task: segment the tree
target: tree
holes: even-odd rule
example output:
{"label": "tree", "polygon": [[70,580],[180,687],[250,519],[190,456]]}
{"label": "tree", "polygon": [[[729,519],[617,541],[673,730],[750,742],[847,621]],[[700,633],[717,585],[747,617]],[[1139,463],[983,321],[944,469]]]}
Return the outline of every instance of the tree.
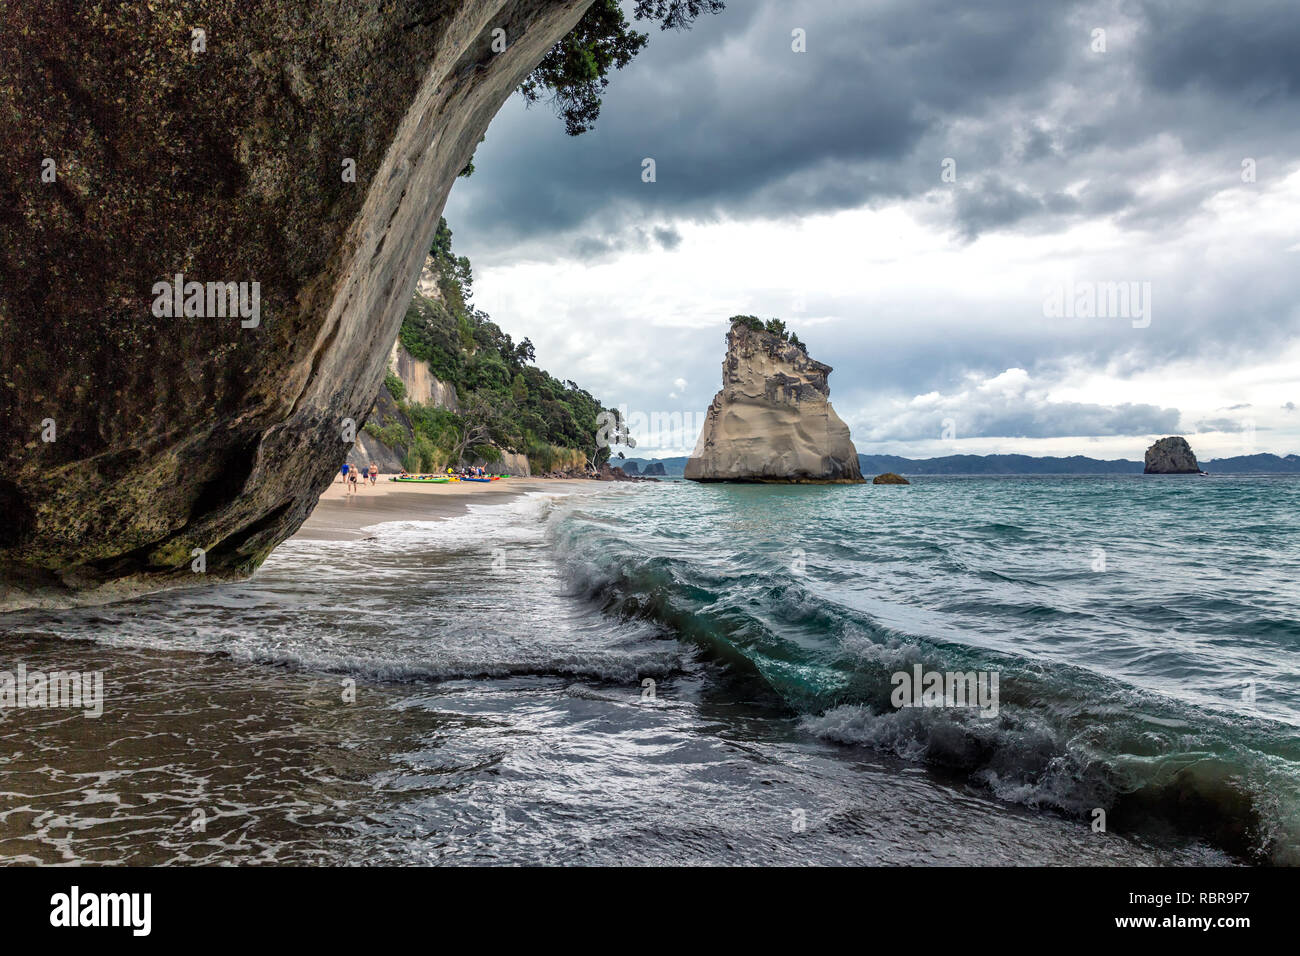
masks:
{"label": "tree", "polygon": [[520,365],[529,364],[535,362],[535,353],[534,346],[530,339],[526,337],[515,347],[515,355]]}
{"label": "tree", "polygon": [[467,450],[478,446],[503,444],[509,429],[509,422],[516,412],[512,403],[497,396],[475,392],[460,415],[462,427],[460,435],[453,447],[450,460],[454,463],[462,461]]}
{"label": "tree", "polygon": [[[609,72],[626,67],[648,42],[648,35],[632,30],[616,0],[595,0],[572,30],[552,48],[518,88],[529,105],[547,98],[564,121],[566,133],[573,137],[591,129],[599,115],[602,91],[609,86]],[[724,0],[636,0],[632,15],[636,21],[657,22],[662,30],[688,28],[701,13],[719,13],[725,6]]]}
{"label": "tree", "polygon": [[451,258],[452,233],[444,216],[440,218],[429,252],[436,260],[445,261]]}

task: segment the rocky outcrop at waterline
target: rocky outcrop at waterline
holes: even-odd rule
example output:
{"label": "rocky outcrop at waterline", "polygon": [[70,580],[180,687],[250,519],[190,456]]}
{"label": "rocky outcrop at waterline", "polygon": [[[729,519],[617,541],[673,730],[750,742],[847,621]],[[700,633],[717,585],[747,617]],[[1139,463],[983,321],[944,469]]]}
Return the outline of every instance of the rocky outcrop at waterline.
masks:
{"label": "rocky outcrop at waterline", "polygon": [[893,472],[887,472],[875,476],[872,480],[872,484],[879,485],[910,485],[909,480]]}
{"label": "rocky outcrop at waterline", "polygon": [[800,344],[737,319],[727,335],[728,350],[723,364],[723,386],[711,402],[697,446],[685,466],[685,478],[696,481],[828,483],[858,483],[864,481],[848,428],[829,403],[828,377],[833,368],[810,358]]}
{"label": "rocky outcrop at waterline", "polygon": [[[300,525],[338,469],[377,394],[389,354],[450,187],[502,102],[580,15],[589,0],[365,0],[337,5],[300,0],[151,4],[72,4],[35,0],[6,4],[0,42],[0,146],[8,160],[0,177],[0,414],[13,438],[0,453],[0,603],[6,607],[107,598],[194,580],[197,553],[208,579],[246,574]],[[503,53],[491,48],[498,28],[509,41]]]}
{"label": "rocky outcrop at waterline", "polygon": [[1198,474],[1200,470],[1199,464],[1187,441],[1181,437],[1175,436],[1160,439],[1148,448],[1145,454],[1144,474]]}

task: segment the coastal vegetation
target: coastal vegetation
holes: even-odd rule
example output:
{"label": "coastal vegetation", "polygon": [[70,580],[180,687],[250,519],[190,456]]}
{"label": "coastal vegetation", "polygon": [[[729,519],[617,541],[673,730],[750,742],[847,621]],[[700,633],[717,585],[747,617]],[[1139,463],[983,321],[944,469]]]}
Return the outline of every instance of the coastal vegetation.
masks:
{"label": "coastal vegetation", "polygon": [[[586,11],[573,30],[553,46],[520,86],[519,90],[529,104],[548,100],[565,124],[566,134],[576,136],[591,129],[600,112],[602,91],[608,86],[610,72],[626,67],[647,44],[649,36],[632,29],[617,0],[596,0]],[[702,13],[717,13],[725,8],[724,0],[636,0],[632,10],[634,21],[659,23],[661,30],[688,28]]]}
{"label": "coastal vegetation", "polygon": [[781,341],[790,343],[800,349],[806,354],[807,350],[805,345],[792,330],[788,330],[783,320],[772,318],[764,322],[755,315],[734,315],[729,321],[732,325],[739,323],[752,330],[771,334]]}
{"label": "coastal vegetation", "polygon": [[528,337],[517,343],[472,302],[473,274],[469,259],[452,252],[452,232],[443,218],[431,243],[429,264],[437,280],[436,294],[414,294],[398,335],[401,346],[413,357],[427,363],[433,376],[455,388],[458,410],[408,402],[402,380],[391,372],[386,379],[386,390],[396,408],[385,411],[381,401],[365,432],[390,447],[403,450],[404,466],[413,471],[432,471],[463,460],[500,461],[503,451],[526,454],[535,471],[584,469],[598,466],[609,457],[609,448],[597,445],[600,414],[618,415],[573,381],[561,381],[535,365],[535,350]]}
{"label": "coastal vegetation", "polygon": [[[598,439],[601,412],[614,419],[618,434],[627,435],[616,410],[603,408],[599,400],[572,381],[560,381],[534,365],[534,348],[528,337],[516,344],[486,313],[472,306],[473,272],[469,259],[451,252],[452,232],[442,218],[429,251],[438,279],[438,296],[414,295],[401,326],[399,341],[410,355],[427,363],[433,376],[455,387],[460,408],[456,411],[407,402],[403,379],[389,371],[384,386],[396,407],[386,414],[381,400],[364,428],[367,434],[399,452],[408,471],[432,471],[469,458],[500,462],[503,450],[526,455],[534,472],[571,471],[599,467],[611,453]],[[611,73],[627,66],[649,41],[649,35],[633,29],[617,0],[596,0],[568,34],[556,43],[520,85],[519,91],[529,105],[548,101],[573,137],[590,130],[597,119]],[[631,9],[633,21],[659,24],[660,30],[686,30],[700,15],[723,11],[725,0],[636,0]],[[472,158],[458,174],[467,178],[475,172]],[[803,348],[795,335],[782,337]]]}

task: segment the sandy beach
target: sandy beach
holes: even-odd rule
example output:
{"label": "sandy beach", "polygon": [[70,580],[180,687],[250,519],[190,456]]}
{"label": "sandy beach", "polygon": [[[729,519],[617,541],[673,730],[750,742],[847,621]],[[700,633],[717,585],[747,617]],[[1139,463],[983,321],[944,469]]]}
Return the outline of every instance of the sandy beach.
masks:
{"label": "sandy beach", "polygon": [[500,503],[527,492],[538,491],[554,494],[591,493],[610,483],[583,479],[506,478],[486,484],[473,482],[429,483],[392,482],[389,475],[380,475],[377,483],[350,495],[343,482],[336,479],[322,495],[315,510],[295,535],[296,539],[336,541],[362,539],[370,536],[363,528],[386,521],[411,520],[435,520],[465,513],[470,503]]}

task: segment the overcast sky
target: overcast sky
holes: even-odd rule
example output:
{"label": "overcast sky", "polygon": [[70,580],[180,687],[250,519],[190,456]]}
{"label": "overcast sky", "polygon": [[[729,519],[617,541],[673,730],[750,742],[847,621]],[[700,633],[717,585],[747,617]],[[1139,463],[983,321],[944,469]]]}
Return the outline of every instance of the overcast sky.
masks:
{"label": "overcast sky", "polygon": [[[475,303],[512,335],[535,342],[538,365],[632,411],[701,414],[719,387],[727,316],[740,313],[782,317],[833,371],[830,393],[860,452],[917,455],[1006,452],[1139,458],[1153,438],[1183,433],[1202,459],[1262,451],[1300,453],[1300,8],[1296,0],[1144,0],[1113,2],[898,0],[731,0],[728,10],[685,33],[653,32],[648,48],[610,84],[595,131],[570,139],[549,108],[508,101],[476,153],[476,174],[455,186],[446,210],[457,250],[475,263]],[[697,437],[694,430],[670,448],[639,448],[632,454],[687,454]],[[642,182],[643,159],[654,158],[656,182]],[[806,53],[792,50],[794,29],[806,32]]]}

